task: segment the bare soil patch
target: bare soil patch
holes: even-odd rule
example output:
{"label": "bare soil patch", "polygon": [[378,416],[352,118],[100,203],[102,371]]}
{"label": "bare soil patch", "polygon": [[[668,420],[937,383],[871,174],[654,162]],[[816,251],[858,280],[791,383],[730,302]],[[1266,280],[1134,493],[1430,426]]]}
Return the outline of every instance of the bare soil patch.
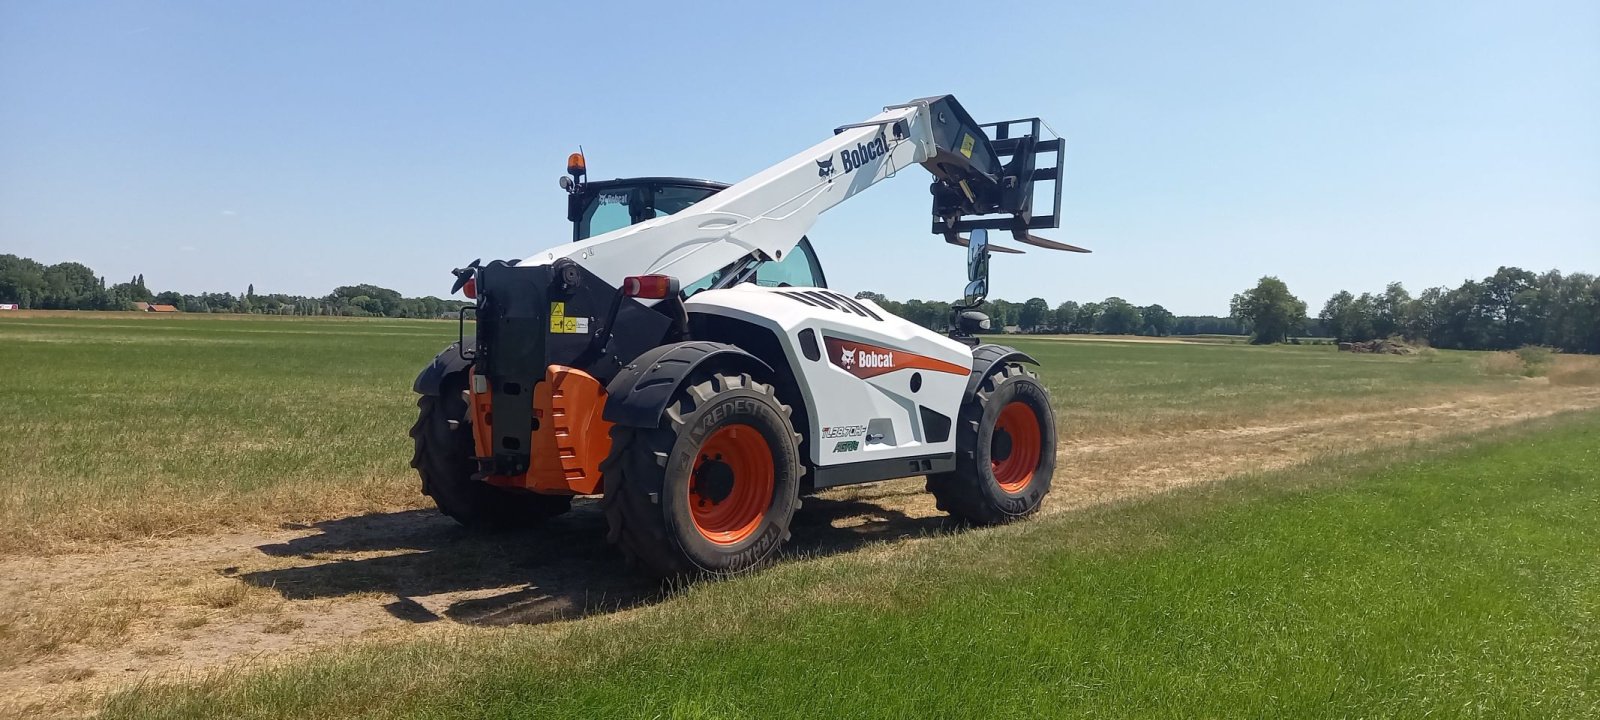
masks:
{"label": "bare soil patch", "polygon": [[[487,537],[472,536],[430,510],[384,512],[274,528],[147,541],[76,554],[0,558],[0,715],[67,716],[89,713],[103,694],[141,680],[201,673],[246,662],[289,660],[355,640],[492,632],[495,627],[587,618],[593,622],[662,598],[661,589],[635,579],[603,541],[604,520],[592,503],[580,503],[574,512],[539,530]],[[1280,468],[1326,454],[1406,443],[1489,428],[1555,413],[1600,407],[1600,389],[1529,382],[1502,391],[1444,397],[1412,406],[1382,406],[1324,417],[1152,434],[1064,446],[1048,514],[1248,472]],[[917,478],[833,491],[809,498],[796,518],[795,552],[812,556],[832,555],[872,544],[884,553],[947,528]]]}

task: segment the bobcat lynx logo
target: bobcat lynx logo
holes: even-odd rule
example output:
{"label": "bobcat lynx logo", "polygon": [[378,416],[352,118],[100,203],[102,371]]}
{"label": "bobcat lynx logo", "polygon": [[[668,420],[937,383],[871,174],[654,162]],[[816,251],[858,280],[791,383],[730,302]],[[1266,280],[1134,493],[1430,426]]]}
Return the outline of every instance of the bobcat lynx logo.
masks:
{"label": "bobcat lynx logo", "polygon": [[819,178],[829,178],[835,173],[834,164],[834,158],[831,156],[824,160],[819,160],[815,161],[818,167],[818,174]]}
{"label": "bobcat lynx logo", "polygon": [[856,349],[843,349],[841,352],[841,365],[847,369],[853,366],[855,362]]}

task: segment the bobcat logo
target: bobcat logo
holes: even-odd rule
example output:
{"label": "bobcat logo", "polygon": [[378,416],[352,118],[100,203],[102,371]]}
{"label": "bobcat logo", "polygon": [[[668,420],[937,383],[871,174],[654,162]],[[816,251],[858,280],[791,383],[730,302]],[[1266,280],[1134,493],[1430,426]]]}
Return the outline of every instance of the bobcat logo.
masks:
{"label": "bobcat logo", "polygon": [[854,365],[855,361],[856,349],[841,349],[841,357],[840,359],[841,365],[847,369]]}
{"label": "bobcat logo", "polygon": [[831,156],[824,160],[819,160],[815,161],[818,167],[818,178],[829,178],[835,173],[834,164],[834,158]]}

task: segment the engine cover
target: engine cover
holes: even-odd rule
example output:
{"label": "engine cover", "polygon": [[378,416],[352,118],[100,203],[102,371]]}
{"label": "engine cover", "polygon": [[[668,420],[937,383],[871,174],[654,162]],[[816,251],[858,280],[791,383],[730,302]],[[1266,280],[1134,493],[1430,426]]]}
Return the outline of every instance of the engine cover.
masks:
{"label": "engine cover", "polygon": [[[869,301],[854,299],[831,290],[811,288],[771,288],[747,284],[732,288],[699,292],[684,303],[689,313],[732,318],[768,331],[775,337],[805,403],[810,462],[818,467],[949,453],[954,451],[953,424],[962,403],[973,360],[969,347],[889,313]],[[742,344],[738,338],[723,339],[751,350],[757,343]]]}

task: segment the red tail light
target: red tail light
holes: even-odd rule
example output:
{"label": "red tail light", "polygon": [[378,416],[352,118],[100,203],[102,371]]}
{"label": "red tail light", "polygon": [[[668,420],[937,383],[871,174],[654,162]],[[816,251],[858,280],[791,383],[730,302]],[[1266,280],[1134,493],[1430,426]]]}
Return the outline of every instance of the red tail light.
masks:
{"label": "red tail light", "polygon": [[626,296],[647,299],[662,299],[676,295],[679,291],[679,282],[674,276],[654,275],[629,276],[623,280],[622,289]]}
{"label": "red tail light", "polygon": [[463,294],[470,299],[476,299],[477,295],[476,288],[475,277],[474,277],[467,280],[462,289]]}

